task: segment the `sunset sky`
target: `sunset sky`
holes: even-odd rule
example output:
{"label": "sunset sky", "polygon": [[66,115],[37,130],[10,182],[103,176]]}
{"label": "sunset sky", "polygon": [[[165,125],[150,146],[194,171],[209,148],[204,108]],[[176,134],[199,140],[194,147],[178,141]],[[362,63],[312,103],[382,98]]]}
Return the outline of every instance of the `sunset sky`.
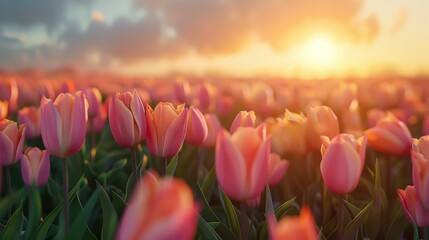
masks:
{"label": "sunset sky", "polygon": [[186,75],[207,76],[211,75],[247,77],[254,76],[272,76],[312,78],[359,76],[363,77],[388,72],[411,76],[421,74],[429,74],[429,13],[429,1],[424,0],[257,0],[90,0],[0,0],[0,68],[7,69],[39,68],[48,69],[70,65],[85,70],[109,71],[133,75]]}

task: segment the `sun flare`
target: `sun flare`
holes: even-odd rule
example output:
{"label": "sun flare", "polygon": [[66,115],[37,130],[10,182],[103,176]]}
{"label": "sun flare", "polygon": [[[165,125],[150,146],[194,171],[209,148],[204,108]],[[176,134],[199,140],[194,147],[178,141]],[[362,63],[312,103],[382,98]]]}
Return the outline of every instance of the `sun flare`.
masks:
{"label": "sun flare", "polygon": [[329,64],[333,62],[335,60],[336,50],[333,43],[329,38],[323,36],[319,36],[309,40],[308,42],[305,46],[304,52],[306,60],[313,63],[318,64]]}

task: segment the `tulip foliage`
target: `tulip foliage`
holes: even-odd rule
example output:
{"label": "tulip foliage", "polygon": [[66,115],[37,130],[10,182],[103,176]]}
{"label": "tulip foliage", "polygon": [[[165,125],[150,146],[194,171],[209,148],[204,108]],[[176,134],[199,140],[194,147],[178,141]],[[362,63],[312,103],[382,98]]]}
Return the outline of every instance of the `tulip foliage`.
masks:
{"label": "tulip foliage", "polygon": [[[429,239],[429,120],[429,85],[413,81],[387,80],[370,84],[363,82],[344,82],[340,84],[330,81],[301,83],[268,81],[214,81],[195,79],[159,81],[113,77],[107,85],[104,77],[90,76],[91,82],[84,81],[85,77],[75,75],[74,81],[53,75],[48,78],[3,78],[0,74],[0,89],[8,89],[7,95],[0,91],[0,239],[279,239]],[[66,192],[63,187],[64,181],[70,188]]]}

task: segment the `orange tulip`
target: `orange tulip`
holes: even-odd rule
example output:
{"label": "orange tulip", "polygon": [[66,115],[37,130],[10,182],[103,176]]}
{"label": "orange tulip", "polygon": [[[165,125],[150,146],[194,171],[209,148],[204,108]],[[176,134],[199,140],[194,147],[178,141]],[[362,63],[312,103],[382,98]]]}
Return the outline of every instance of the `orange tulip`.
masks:
{"label": "orange tulip", "polygon": [[1,101],[0,99],[0,121],[6,118],[8,114],[8,101]]}
{"label": "orange tulip", "polygon": [[26,124],[22,124],[18,127],[17,123],[9,120],[5,119],[0,122],[0,165],[4,166],[13,164],[17,162],[22,154],[22,148],[24,143],[25,125]]}
{"label": "orange tulip", "polygon": [[318,239],[318,234],[316,225],[313,217],[309,208],[304,206],[299,217],[293,216],[288,216],[281,219],[279,223],[276,223],[275,216],[273,215],[268,216],[268,220],[270,239],[273,240],[296,239],[305,240],[314,240]]}
{"label": "orange tulip", "polygon": [[148,173],[142,179],[136,187],[130,201],[125,210],[120,223],[116,237],[120,240],[132,240],[136,239],[159,240],[164,239],[187,240],[193,239],[197,226],[198,212],[193,197],[193,193],[183,180],[168,177],[159,179],[156,174]]}
{"label": "orange tulip", "polygon": [[306,129],[307,141],[309,143],[309,147],[314,150],[319,150],[322,143],[321,144],[320,136],[326,136],[332,138],[336,136],[339,132],[339,125],[337,117],[330,107],[326,106],[317,106],[309,108],[306,115],[307,119]]}
{"label": "orange tulip", "polygon": [[365,131],[365,135],[367,136],[368,140],[368,145],[373,148],[380,152],[396,156],[402,156],[408,154],[411,148],[412,142],[412,137],[410,132],[405,124],[397,119],[392,113],[388,113],[386,117],[381,119],[377,122],[376,126]]}
{"label": "orange tulip", "polygon": [[230,133],[234,133],[239,127],[255,127],[256,123],[256,116],[254,111],[240,111],[236,116],[231,125],[230,132]]}
{"label": "orange tulip", "polygon": [[181,148],[183,144],[186,135],[187,127],[188,110],[183,105],[179,105],[176,109],[171,103],[161,102],[157,104],[154,110],[146,103],[147,138],[147,146],[151,154],[163,158],[170,158],[175,156]]}
{"label": "orange tulip", "polygon": [[357,186],[362,173],[365,160],[366,143],[367,141],[365,135],[356,140],[354,136],[349,134],[339,134],[330,141],[328,137],[321,137],[323,146],[321,147],[322,159],[320,167],[322,178],[326,186],[332,191],[339,194],[345,194],[354,190]]}
{"label": "orange tulip", "polygon": [[216,145],[216,152],[215,159],[216,173],[219,184],[228,196],[236,200],[247,200],[255,198],[259,196],[263,190],[268,180],[268,169],[271,139],[265,137],[265,126],[261,125],[257,129],[249,127],[243,127],[238,129],[231,136],[226,130],[222,130],[218,135]]}

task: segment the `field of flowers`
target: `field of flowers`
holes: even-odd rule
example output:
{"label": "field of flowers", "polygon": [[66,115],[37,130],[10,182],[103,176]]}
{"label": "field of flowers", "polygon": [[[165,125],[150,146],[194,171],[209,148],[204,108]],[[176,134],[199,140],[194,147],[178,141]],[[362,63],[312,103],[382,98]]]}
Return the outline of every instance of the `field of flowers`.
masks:
{"label": "field of flowers", "polygon": [[429,82],[425,80],[384,79],[369,81],[290,81],[251,79],[138,79],[115,76],[54,73],[20,72],[22,73],[0,73],[0,239],[289,239],[429,239]]}

